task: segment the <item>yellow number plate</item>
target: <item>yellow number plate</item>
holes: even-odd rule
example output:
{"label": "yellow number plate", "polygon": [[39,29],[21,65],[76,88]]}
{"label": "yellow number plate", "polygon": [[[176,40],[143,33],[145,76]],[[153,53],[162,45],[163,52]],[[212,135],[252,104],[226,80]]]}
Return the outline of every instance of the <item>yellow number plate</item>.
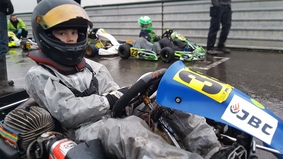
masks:
{"label": "yellow number plate", "polygon": [[192,71],[188,68],[184,68],[177,72],[173,79],[178,82],[207,96],[220,103],[221,103],[227,99],[229,95],[233,88],[231,85],[222,83],[218,81],[200,74]]}

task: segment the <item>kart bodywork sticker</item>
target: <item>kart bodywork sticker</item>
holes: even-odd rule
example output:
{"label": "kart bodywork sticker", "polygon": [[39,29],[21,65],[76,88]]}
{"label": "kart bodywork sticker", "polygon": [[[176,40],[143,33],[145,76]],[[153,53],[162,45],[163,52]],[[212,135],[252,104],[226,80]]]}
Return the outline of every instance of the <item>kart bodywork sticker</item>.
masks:
{"label": "kart bodywork sticker", "polygon": [[188,68],[183,68],[177,72],[173,78],[176,81],[190,88],[203,94],[220,103],[221,103],[227,99],[229,95],[233,88],[231,85],[222,83],[216,80],[205,76],[198,73],[192,71]]}
{"label": "kart bodywork sticker", "polygon": [[234,95],[232,99],[221,118],[229,123],[230,123],[250,134],[254,136],[268,144],[270,144],[278,125],[278,120],[273,117],[269,114],[263,110],[242,98],[236,95]]}

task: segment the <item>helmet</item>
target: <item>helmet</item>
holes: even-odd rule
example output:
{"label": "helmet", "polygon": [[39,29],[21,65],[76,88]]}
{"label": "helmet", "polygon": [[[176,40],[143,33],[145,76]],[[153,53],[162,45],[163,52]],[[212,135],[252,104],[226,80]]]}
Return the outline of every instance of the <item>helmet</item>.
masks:
{"label": "helmet", "polygon": [[146,16],[141,16],[138,21],[139,24],[141,29],[143,30],[152,31],[153,27],[152,25],[152,21],[150,17]]}
{"label": "helmet", "polygon": [[[47,57],[56,62],[65,65],[72,66],[76,65],[81,62],[84,56],[88,41],[87,29],[93,25],[84,9],[77,3],[73,0],[43,0],[34,8],[31,21],[33,34],[40,49]],[[65,43],[56,38],[51,32],[56,29],[78,29],[78,38],[77,43]]]}

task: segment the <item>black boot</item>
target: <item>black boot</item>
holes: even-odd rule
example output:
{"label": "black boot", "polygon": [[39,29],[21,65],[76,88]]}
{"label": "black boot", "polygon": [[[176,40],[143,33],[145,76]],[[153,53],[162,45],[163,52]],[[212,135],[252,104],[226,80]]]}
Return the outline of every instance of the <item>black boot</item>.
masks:
{"label": "black boot", "polygon": [[14,82],[12,81],[8,81],[7,74],[6,59],[6,57],[4,56],[0,56],[0,76],[1,74],[0,79],[0,95],[3,94],[4,94],[11,91],[11,89],[12,91],[11,86],[13,86]]}

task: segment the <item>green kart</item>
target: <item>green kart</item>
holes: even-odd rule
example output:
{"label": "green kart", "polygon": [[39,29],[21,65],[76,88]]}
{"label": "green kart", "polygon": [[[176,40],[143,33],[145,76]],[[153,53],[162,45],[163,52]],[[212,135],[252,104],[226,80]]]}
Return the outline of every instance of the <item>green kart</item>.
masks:
{"label": "green kart", "polygon": [[118,49],[119,56],[123,59],[129,59],[127,58],[131,57],[138,59],[147,60],[157,61],[158,59],[158,58],[157,54],[153,51],[145,49],[137,48],[131,46],[133,45],[129,44],[122,44],[124,45],[120,45]]}
{"label": "green kart", "polygon": [[118,51],[119,56],[123,59],[127,59],[131,57],[135,58],[136,59],[149,60],[156,61],[160,59],[164,62],[169,63],[173,61],[173,60],[192,61],[204,60],[206,55],[206,51],[203,47],[199,46],[192,42],[188,40],[183,36],[174,32],[170,29],[167,29],[164,34],[163,32],[162,38],[168,38],[168,39],[182,42],[186,44],[186,50],[180,51],[173,50],[171,47],[167,46],[162,48],[159,54],[158,54],[151,50],[140,48],[133,47],[133,45],[129,44],[124,44],[119,46]]}

